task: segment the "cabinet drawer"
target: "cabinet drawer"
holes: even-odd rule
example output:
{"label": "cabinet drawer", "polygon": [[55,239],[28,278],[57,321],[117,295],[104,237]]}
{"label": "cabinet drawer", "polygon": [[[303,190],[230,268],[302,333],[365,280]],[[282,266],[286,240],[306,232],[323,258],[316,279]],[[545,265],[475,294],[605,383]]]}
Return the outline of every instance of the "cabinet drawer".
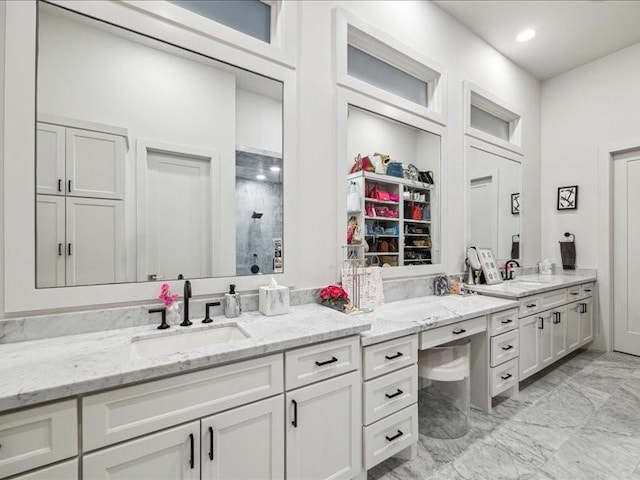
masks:
{"label": "cabinet drawer", "polygon": [[501,312],[495,313],[490,316],[490,335],[493,336],[518,328],[518,309],[512,309]]}
{"label": "cabinet drawer", "polygon": [[514,358],[517,358],[519,354],[519,334],[518,330],[514,330],[491,338],[491,366],[494,367]]}
{"label": "cabinet drawer", "polygon": [[71,457],[77,454],[78,438],[77,428],[78,422],[76,400],[70,400],[40,407],[31,408],[0,416],[0,479],[8,476]]}
{"label": "cabinet drawer", "polygon": [[386,373],[417,363],[418,335],[410,335],[363,348],[363,378],[367,380]]}
{"label": "cabinet drawer", "polygon": [[65,462],[52,466],[43,468],[27,474],[15,477],[11,480],[73,480],[78,478],[78,460],[76,459]]}
{"label": "cabinet drawer", "polygon": [[498,366],[490,369],[491,381],[491,396],[493,397],[512,387],[518,383],[518,359],[516,358]]}
{"label": "cabinet drawer", "polygon": [[413,365],[363,383],[363,412],[364,424],[368,425],[417,402],[417,391],[418,387],[417,376],[417,365]]}
{"label": "cabinet drawer", "polygon": [[541,310],[545,310],[549,309],[566,304],[568,300],[567,297],[567,289],[565,288],[556,290],[550,291],[540,295],[542,303],[541,304]]}
{"label": "cabinet drawer", "polygon": [[542,310],[542,299],[538,296],[530,296],[524,298],[520,300],[519,312],[519,316],[522,318]]}
{"label": "cabinet drawer", "polygon": [[418,408],[416,403],[394,414],[367,427],[363,427],[364,433],[364,457],[365,469],[369,469],[379,463],[418,441]]}
{"label": "cabinet drawer", "polygon": [[486,325],[487,321],[485,316],[472,319],[425,331],[420,334],[419,343],[419,349],[422,350],[475,334],[486,330]]}
{"label": "cabinet drawer", "polygon": [[285,352],[285,363],[286,367],[285,380],[287,390],[295,388],[342,374],[360,368],[360,346],[359,335],[342,339]]}
{"label": "cabinet drawer", "polygon": [[586,298],[594,295],[595,291],[595,283],[593,282],[592,282],[580,285],[580,290],[581,298]]}
{"label": "cabinet drawer", "polygon": [[83,399],[83,444],[86,451],[145,434],[280,393],[283,391],[283,360],[281,354],[209,369],[88,396]]}

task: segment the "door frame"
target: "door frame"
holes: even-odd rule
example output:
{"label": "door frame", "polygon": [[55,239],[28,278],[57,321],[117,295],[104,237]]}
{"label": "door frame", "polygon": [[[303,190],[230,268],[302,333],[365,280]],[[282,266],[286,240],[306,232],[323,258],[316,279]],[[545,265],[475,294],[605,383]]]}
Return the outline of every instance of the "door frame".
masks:
{"label": "door frame", "polygon": [[616,142],[601,146],[598,151],[598,196],[599,200],[598,215],[598,223],[601,227],[598,234],[598,268],[597,273],[598,287],[597,316],[600,320],[599,328],[594,328],[594,346],[605,351],[613,351],[613,331],[614,327],[613,310],[613,230],[612,226],[613,220],[613,203],[612,194],[613,172],[613,159],[615,155],[635,150],[640,150],[640,137],[620,140]]}
{"label": "door frame", "polygon": [[[214,151],[179,145],[175,145],[146,139],[138,139],[136,145],[136,214],[137,220],[135,225],[136,239],[136,254],[137,260],[136,277],[137,281],[149,281],[146,277],[148,272],[147,241],[147,217],[146,213],[147,195],[147,180],[148,156],[149,152],[172,154],[208,161],[210,165],[211,217],[211,247],[222,245],[220,222],[222,217],[221,180],[221,169],[220,154]],[[210,254],[211,272],[220,271],[220,262],[216,255]],[[223,243],[228,247],[235,249],[235,233],[232,241],[228,240]],[[235,258],[235,251],[232,256],[227,258]],[[235,228],[228,230],[235,232]]]}

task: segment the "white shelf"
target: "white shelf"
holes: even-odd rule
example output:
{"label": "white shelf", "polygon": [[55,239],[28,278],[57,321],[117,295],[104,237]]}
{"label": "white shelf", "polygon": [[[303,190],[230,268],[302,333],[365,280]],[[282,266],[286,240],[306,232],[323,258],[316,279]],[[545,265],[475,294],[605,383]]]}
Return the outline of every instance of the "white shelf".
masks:
{"label": "white shelf", "polygon": [[430,235],[429,233],[425,233],[419,234],[417,233],[413,234],[405,233],[404,236],[407,237],[425,237],[425,236],[429,237]]}
{"label": "white shelf", "polygon": [[365,220],[371,220],[386,221],[390,221],[399,222],[400,219],[395,217],[376,217],[364,216]]}
{"label": "white shelf", "polygon": [[407,249],[430,249],[433,247],[429,246],[406,246],[405,244],[404,248]]}
{"label": "white shelf", "polygon": [[426,183],[388,175],[377,174],[372,172],[365,172],[361,171],[348,175],[347,179],[352,180],[360,177],[364,177],[367,180],[393,185],[401,185],[423,190],[434,190],[434,186]]}
{"label": "white shelf", "polygon": [[384,255],[395,256],[399,255],[399,252],[369,252],[364,254],[366,255],[364,256],[371,256]]}
{"label": "white shelf", "polygon": [[429,220],[418,220],[406,219],[405,217],[404,221],[405,223],[424,224],[429,224],[432,222]]}
{"label": "white shelf", "polygon": [[365,202],[370,203],[380,204],[387,205],[398,206],[400,202],[388,201],[374,199],[367,197],[365,197]]}
{"label": "white shelf", "polygon": [[409,199],[404,199],[403,198],[404,202],[409,202],[421,204],[428,205],[431,203],[428,201],[413,200]]}
{"label": "white shelf", "polygon": [[379,234],[366,234],[365,237],[387,238],[399,238],[399,235],[395,235]]}

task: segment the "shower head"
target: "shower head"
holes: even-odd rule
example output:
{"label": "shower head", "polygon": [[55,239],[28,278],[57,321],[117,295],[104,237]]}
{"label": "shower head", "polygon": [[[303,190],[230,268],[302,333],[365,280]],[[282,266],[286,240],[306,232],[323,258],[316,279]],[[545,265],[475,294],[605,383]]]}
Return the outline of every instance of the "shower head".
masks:
{"label": "shower head", "polygon": [[253,219],[260,219],[263,215],[263,213],[259,213],[254,211],[251,217]]}

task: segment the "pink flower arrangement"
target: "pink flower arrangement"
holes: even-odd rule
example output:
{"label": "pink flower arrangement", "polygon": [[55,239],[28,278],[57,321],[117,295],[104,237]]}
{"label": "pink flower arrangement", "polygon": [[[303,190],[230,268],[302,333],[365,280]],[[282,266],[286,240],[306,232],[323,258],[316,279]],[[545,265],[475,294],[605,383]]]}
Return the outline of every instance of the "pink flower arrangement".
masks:
{"label": "pink flower arrangement", "polygon": [[342,288],[336,285],[330,285],[325,287],[320,291],[319,295],[322,300],[332,299],[349,300],[348,293]]}
{"label": "pink flower arrangement", "polygon": [[158,299],[162,300],[166,307],[169,307],[178,299],[179,295],[175,294],[171,294],[169,285],[167,283],[163,283],[161,286],[160,294],[158,295]]}

